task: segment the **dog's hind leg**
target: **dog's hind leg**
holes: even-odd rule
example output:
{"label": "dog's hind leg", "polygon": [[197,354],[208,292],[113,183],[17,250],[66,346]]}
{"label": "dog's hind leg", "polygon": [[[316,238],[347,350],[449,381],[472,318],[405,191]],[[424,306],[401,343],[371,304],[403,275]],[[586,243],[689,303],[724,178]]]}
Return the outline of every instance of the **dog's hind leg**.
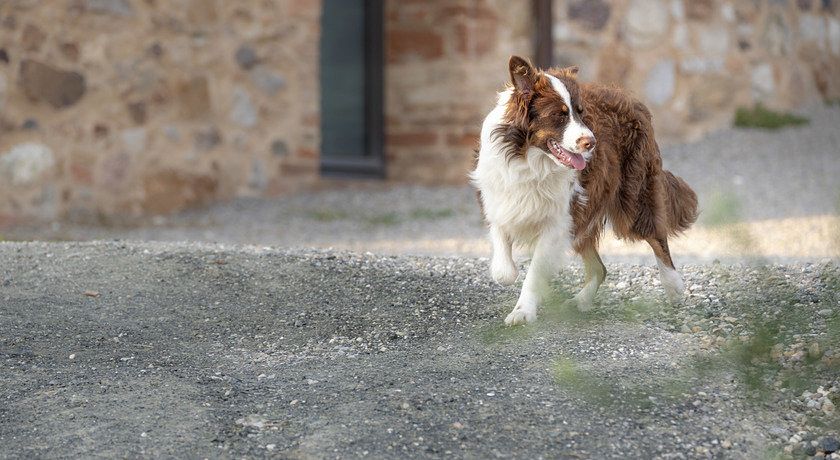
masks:
{"label": "dog's hind leg", "polygon": [[571,299],[567,300],[567,305],[571,305],[576,307],[581,311],[588,311],[592,309],[596,293],[600,286],[606,278],[606,269],[600,257],[594,244],[588,244],[579,251],[584,263],[585,278],[583,288]]}
{"label": "dog's hind leg", "polygon": [[661,283],[670,302],[677,302],[682,299],[684,291],[684,285],[681,277],[675,268],[671,258],[666,237],[651,237],[646,240],[653,250],[656,257],[659,270]]}

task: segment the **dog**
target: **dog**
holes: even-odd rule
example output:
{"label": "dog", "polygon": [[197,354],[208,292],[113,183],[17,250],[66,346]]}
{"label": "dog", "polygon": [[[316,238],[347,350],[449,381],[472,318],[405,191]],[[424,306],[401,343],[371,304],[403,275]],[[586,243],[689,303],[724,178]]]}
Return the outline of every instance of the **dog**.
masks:
{"label": "dog", "polygon": [[675,269],[668,247],[668,238],[687,230],[697,218],[697,195],[682,179],[663,169],[649,110],[643,104],[620,89],[577,82],[578,67],[539,70],[518,55],[509,59],[510,84],[498,95],[497,104],[483,121],[476,165],[469,178],[477,190],[493,250],[490,268],[491,277],[503,286],[515,283],[519,271],[512,257],[513,245],[521,246],[531,252],[531,261],[516,305],[504,320],[508,326],[534,322],[537,310],[549,291],[549,282],[559,271],[567,253],[573,250],[583,258],[585,275],[584,286],[569,302],[582,311],[592,309],[596,292],[606,277],[606,269],[598,253],[599,240],[608,221],[617,237],[632,241],[647,241],[655,255],[662,285],[671,301],[678,301],[684,290],[682,278]]}

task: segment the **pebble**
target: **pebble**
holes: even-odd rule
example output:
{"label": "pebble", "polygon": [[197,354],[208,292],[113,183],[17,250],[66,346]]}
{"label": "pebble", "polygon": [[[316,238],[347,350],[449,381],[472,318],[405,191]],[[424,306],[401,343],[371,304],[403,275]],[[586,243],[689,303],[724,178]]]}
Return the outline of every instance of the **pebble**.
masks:
{"label": "pebble", "polygon": [[840,450],[840,441],[833,437],[824,437],[820,442],[820,447],[824,452],[828,453],[832,453]]}

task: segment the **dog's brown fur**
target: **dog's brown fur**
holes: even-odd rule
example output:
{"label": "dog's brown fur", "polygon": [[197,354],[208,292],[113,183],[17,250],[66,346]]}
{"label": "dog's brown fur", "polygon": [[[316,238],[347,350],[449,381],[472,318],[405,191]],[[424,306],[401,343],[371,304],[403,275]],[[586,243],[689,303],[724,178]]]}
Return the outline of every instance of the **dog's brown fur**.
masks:
{"label": "dog's brown fur", "polygon": [[[657,258],[670,268],[674,268],[666,239],[688,229],[697,217],[697,198],[695,193],[682,179],[663,169],[659,149],[655,140],[651,114],[643,104],[620,89],[596,84],[579,84],[577,80],[577,66],[544,71],[561,80],[569,91],[575,107],[567,107],[552,100],[558,98],[547,79],[524,60],[520,63],[512,57],[511,76],[514,83],[526,75],[534,80],[526,90],[512,93],[505,118],[507,122],[494,132],[509,146],[508,159],[524,154],[531,145],[547,150],[546,139],[557,136],[550,124],[561,125],[572,110],[594,134],[597,143],[591,159],[578,178],[585,192],[585,200],[575,200],[572,205],[574,248],[590,265],[595,265],[597,273],[587,273],[587,278],[598,275],[602,280],[606,273],[597,251],[598,243],[608,219],[617,237],[632,241],[644,240],[651,246]],[[560,105],[566,110],[547,114],[545,108]]]}
{"label": "dog's brown fur", "polygon": [[576,200],[572,207],[574,227],[574,249],[583,256],[596,250],[608,218],[616,235],[620,238],[633,241],[644,240],[650,244],[656,256],[670,268],[674,268],[668,248],[667,237],[687,230],[697,217],[697,198],[695,193],[682,179],[663,169],[659,149],[655,139],[650,113],[644,105],[619,89],[595,84],[578,84],[575,68],[565,69],[553,69],[546,71],[561,80],[570,91],[573,101],[579,100],[582,107],[582,121],[594,133],[597,143],[593,156],[579,177],[586,194],[586,200]]}

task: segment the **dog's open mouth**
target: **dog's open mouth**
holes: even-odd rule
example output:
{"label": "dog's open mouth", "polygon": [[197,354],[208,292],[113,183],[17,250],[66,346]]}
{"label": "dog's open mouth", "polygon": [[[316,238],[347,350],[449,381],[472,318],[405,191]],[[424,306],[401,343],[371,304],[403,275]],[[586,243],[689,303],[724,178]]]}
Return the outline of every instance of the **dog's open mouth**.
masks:
{"label": "dog's open mouth", "polygon": [[583,170],[586,165],[586,161],[582,155],[571,152],[562,147],[558,141],[554,139],[550,139],[547,144],[551,153],[559,162],[568,167],[577,170]]}

